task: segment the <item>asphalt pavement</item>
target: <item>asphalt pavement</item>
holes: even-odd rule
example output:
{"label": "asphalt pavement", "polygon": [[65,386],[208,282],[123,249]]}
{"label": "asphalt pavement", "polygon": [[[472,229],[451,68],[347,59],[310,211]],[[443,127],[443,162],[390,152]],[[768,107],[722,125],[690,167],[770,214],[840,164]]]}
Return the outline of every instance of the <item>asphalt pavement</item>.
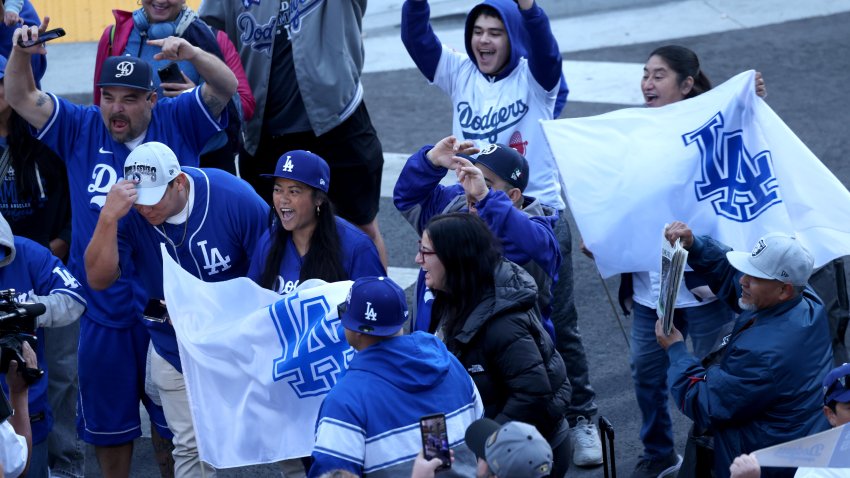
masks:
{"label": "asphalt pavement", "polygon": [[[768,87],[767,103],[845,185],[850,184],[850,135],[846,134],[850,118],[850,99],[846,93],[850,65],[849,2],[772,0],[763,2],[718,1],[681,1],[629,10],[618,9],[581,17],[556,17],[552,19],[565,61],[565,74],[573,92],[563,117],[581,117],[599,114],[639,103],[640,69],[649,52],[662,44],[675,43],[687,46],[700,54],[702,70],[716,85],[746,69],[762,70]],[[388,193],[405,157],[425,144],[432,144],[451,132],[450,101],[415,70],[400,45],[397,29],[391,21],[366,32],[367,71],[363,78],[368,109],[387,155],[384,173],[384,191]],[[590,365],[591,382],[596,390],[600,414],[610,419],[616,430],[616,459],[620,476],[629,475],[642,449],[638,437],[640,415],[634,397],[629,367],[628,349],[606,293],[606,286],[616,299],[617,279],[601,281],[592,261],[573,250],[575,290],[580,326]],[[94,45],[90,44],[53,45],[45,88],[85,102],[90,101]],[[383,195],[379,220],[388,248],[390,263],[396,275],[415,272],[416,235],[394,208],[388,194]],[[143,438],[136,441],[132,473],[134,477],[158,477],[149,440]],[[280,476],[274,464],[219,472],[222,477]],[[674,410],[673,415],[678,451],[682,453],[689,420]],[[449,19],[438,32],[444,41],[459,38],[460,19]],[[592,477],[603,476],[600,468],[581,470],[573,467],[568,476]],[[93,454],[89,448],[86,476],[100,476]],[[574,230],[574,250],[578,245],[578,231]],[[621,318],[628,333],[630,321]],[[275,425],[257,432],[273,432]],[[230,421],[239,417],[221,417]]]}

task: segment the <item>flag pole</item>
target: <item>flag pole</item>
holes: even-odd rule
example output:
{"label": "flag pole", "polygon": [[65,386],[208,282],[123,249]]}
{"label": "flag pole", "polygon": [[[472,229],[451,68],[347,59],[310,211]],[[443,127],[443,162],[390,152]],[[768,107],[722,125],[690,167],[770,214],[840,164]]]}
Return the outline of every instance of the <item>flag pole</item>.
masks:
{"label": "flag pole", "polygon": [[601,275],[597,267],[596,271],[607,297],[609,304],[624,337],[625,341],[630,350],[630,342],[624,326],[613,300],[609,289],[606,282]]}

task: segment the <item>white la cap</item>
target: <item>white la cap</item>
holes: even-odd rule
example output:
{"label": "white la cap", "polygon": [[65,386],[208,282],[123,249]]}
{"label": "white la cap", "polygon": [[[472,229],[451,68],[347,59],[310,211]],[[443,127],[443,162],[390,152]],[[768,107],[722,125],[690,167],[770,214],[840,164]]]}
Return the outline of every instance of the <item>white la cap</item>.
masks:
{"label": "white la cap", "polygon": [[181,171],[177,157],[169,147],[159,142],[147,142],[136,147],[127,157],[124,167],[124,178],[131,181],[137,181],[136,188],[138,194],[136,204],[150,206],[157,204],[162,198],[170,181],[179,175]]}
{"label": "white la cap", "polygon": [[814,261],[810,253],[794,237],[779,233],[771,233],[762,237],[754,247],[751,253],[736,251],[730,251],[726,253],[726,257],[734,268],[748,275],[759,278],[776,280],[798,286],[805,286],[813,271]]}

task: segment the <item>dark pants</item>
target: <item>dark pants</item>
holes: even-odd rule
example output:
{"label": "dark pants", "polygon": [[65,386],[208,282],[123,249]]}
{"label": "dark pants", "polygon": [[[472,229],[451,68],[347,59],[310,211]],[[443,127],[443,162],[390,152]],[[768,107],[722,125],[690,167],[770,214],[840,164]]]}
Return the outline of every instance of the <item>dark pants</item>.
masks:
{"label": "dark pants", "polygon": [[551,318],[555,328],[556,346],[565,364],[568,378],[572,386],[572,396],[567,412],[567,417],[572,427],[579,416],[590,417],[596,414],[595,392],[590,384],[588,364],[577,322],[577,312],[574,298],[571,233],[566,211],[561,211],[554,231],[560,246],[562,261],[558,273],[558,279],[553,288],[552,313]]}
{"label": "dark pants", "polygon": [[828,320],[832,342],[834,362],[835,367],[848,362],[848,354],[845,338],[850,317],[850,304],[848,304],[848,295],[843,257],[826,264],[812,275],[809,281],[811,286],[823,301]]}
{"label": "dark pants", "polygon": [[372,125],[365,103],[361,103],[351,116],[331,131],[317,137],[312,131],[275,136],[263,135],[254,156],[249,156],[244,150],[240,155],[240,176],[249,183],[262,198],[271,203],[273,182],[259,175],[272,173],[279,158],[283,153],[298,149],[308,150],[320,156],[328,163],[331,173],[328,193],[337,215],[358,226],[367,225],[374,220],[378,212],[383,162],[382,146]]}

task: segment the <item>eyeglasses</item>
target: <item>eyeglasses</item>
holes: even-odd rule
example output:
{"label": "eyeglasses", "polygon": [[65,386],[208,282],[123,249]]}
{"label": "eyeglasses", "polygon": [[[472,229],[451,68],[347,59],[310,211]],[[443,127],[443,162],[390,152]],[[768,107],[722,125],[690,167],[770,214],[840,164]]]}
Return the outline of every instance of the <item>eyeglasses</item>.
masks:
{"label": "eyeglasses", "polygon": [[348,302],[344,301],[337,306],[338,318],[341,319],[343,315],[344,315],[348,308]]}
{"label": "eyeglasses", "polygon": [[433,255],[437,252],[424,249],[423,249],[421,240],[419,240],[418,243],[418,253],[422,255],[423,257],[429,255]]}
{"label": "eyeglasses", "polygon": [[839,385],[844,389],[847,390],[848,378],[850,378],[850,374],[848,374],[837,378],[829,387],[825,389],[824,398],[826,404],[829,396],[837,389]]}

